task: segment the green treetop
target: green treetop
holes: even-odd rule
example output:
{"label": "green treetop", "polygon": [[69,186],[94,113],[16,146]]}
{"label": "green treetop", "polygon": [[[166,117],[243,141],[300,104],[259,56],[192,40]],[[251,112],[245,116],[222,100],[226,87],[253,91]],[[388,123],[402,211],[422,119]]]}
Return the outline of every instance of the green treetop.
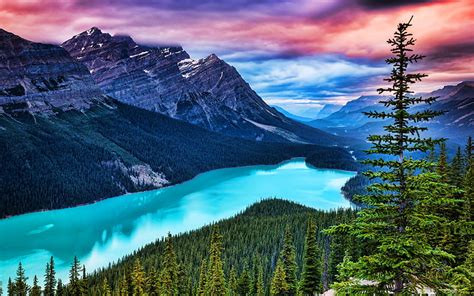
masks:
{"label": "green treetop", "polygon": [[321,253],[319,248],[317,244],[316,235],[316,226],[312,217],[309,217],[308,222],[305,242],[304,251],[303,264],[303,268],[300,291],[304,295],[313,295],[317,293],[321,292]]}
{"label": "green treetop", "polygon": [[297,268],[295,246],[294,248],[293,236],[288,226],[285,231],[283,247],[281,252],[280,257],[283,263],[285,270],[286,277],[286,281],[288,284],[288,295],[296,295],[297,289],[297,285],[296,272]]}
{"label": "green treetop", "polygon": [[55,275],[56,275],[55,269],[55,265],[53,256],[50,257],[50,261],[46,266],[45,274],[44,289],[44,295],[47,296],[53,296],[55,295],[56,285],[56,279]]}
{"label": "green treetop", "polygon": [[420,104],[432,104],[436,97],[425,98],[412,96],[411,86],[428,75],[421,73],[411,73],[407,70],[409,65],[421,60],[425,57],[412,52],[415,40],[408,30],[412,25],[411,21],[399,24],[393,38],[388,40],[393,56],[387,59],[387,63],[393,66],[391,76],[384,80],[390,83],[390,87],[378,89],[379,93],[390,93],[393,97],[380,102],[386,107],[386,111],[364,113],[370,117],[389,120],[389,124],[384,127],[385,133],[380,135],[371,135],[367,138],[373,145],[366,153],[373,155],[365,163],[381,169],[366,172],[369,178],[381,181],[368,187],[369,194],[356,197],[358,201],[368,206],[359,211],[357,219],[352,224],[344,224],[332,229],[329,233],[346,232],[371,244],[376,249],[372,253],[363,255],[354,262],[346,260],[343,268],[347,277],[352,279],[342,286],[338,285],[339,292],[354,293],[387,293],[391,291],[397,295],[414,294],[420,288],[428,286],[437,289],[443,285],[440,279],[447,269],[446,262],[451,262],[455,257],[442,248],[438,242],[444,231],[453,225],[444,212],[459,203],[453,196],[453,187],[445,183],[446,159],[443,145],[437,174],[431,171],[434,164],[424,159],[413,159],[408,154],[429,152],[437,144],[443,143],[442,139],[423,138],[420,134],[428,129],[422,123],[429,121],[442,113],[426,108],[420,111],[413,111],[413,107]]}
{"label": "green treetop", "polygon": [[219,232],[219,231],[216,225],[212,231],[211,237],[210,250],[209,260],[207,268],[208,268],[208,272],[206,281],[206,295],[220,296],[226,294],[226,285],[222,259],[222,237]]}
{"label": "green treetop", "polygon": [[289,286],[286,280],[285,268],[283,262],[280,258],[277,262],[272,280],[271,279],[270,291],[270,295],[280,296],[287,295],[288,295]]}
{"label": "green treetop", "polygon": [[29,290],[29,286],[27,284],[27,279],[28,279],[25,275],[25,271],[23,267],[21,262],[20,261],[17,271],[17,275],[14,286],[15,296],[25,296],[27,295]]}

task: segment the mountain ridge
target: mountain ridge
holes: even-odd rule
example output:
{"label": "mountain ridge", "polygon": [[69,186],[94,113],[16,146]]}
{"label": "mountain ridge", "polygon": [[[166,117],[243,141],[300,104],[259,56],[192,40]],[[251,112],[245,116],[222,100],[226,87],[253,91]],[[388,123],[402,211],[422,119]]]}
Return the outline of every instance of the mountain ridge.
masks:
{"label": "mountain ridge", "polygon": [[182,47],[154,47],[139,45],[132,38],[112,36],[94,27],[65,41],[62,45],[71,55],[86,65],[97,83],[105,93],[123,102],[201,126],[212,131],[259,141],[293,142],[338,145],[349,142],[327,133],[307,126],[286,117],[266,104],[241,76],[236,69],[213,54],[203,59],[193,60]]}

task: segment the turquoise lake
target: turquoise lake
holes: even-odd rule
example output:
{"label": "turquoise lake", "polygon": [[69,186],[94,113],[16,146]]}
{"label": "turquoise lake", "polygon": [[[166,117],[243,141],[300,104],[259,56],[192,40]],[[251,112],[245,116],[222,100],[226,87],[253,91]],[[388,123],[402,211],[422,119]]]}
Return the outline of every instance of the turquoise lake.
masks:
{"label": "turquoise lake", "polygon": [[310,207],[327,210],[342,207],[349,207],[350,203],[341,195],[341,186],[356,173],[346,171],[319,169],[306,165],[304,159],[297,158],[276,165],[229,168],[216,170],[201,174],[189,181],[162,189],[138,193],[128,194],[98,202],[94,204],[59,210],[33,213],[0,220],[0,280],[5,288],[9,275],[13,278],[19,261],[23,264],[30,279],[36,274],[42,284],[46,262],[54,255],[58,276],[65,280],[73,256],[77,255],[89,272],[97,268],[105,266],[144,245],[154,241],[169,232],[173,234],[195,229],[215,221],[233,216],[259,200],[271,197],[288,199]]}

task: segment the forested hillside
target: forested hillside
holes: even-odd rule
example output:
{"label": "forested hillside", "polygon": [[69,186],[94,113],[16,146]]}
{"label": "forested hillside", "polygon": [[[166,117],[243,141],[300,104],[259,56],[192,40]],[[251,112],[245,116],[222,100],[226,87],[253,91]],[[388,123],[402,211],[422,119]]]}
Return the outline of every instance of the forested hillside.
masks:
{"label": "forested hillside", "polygon": [[[88,295],[221,295],[226,292],[232,295],[265,295],[271,293],[276,296],[275,290],[294,291],[289,296],[306,285],[315,291],[324,291],[333,280],[337,272],[336,267],[343,259],[345,252],[357,258],[362,250],[360,242],[349,241],[342,237],[331,238],[321,232],[331,225],[351,221],[355,216],[355,211],[349,209],[326,212],[312,209],[287,201],[275,200],[266,200],[251,206],[241,214],[195,231],[161,240],[146,246],[115,264],[98,272],[88,275],[83,280],[82,267],[77,261],[71,269],[71,276],[76,279],[66,288],[62,286],[56,295],[74,295],[75,290],[80,289]],[[281,267],[291,276],[281,278]],[[215,277],[211,275],[218,271],[220,265],[223,273]],[[219,289],[215,294],[208,293],[210,288]],[[14,288],[15,282],[10,285]]]}
{"label": "forested hillside", "polygon": [[56,110],[54,116],[42,116],[19,111],[24,103],[4,105],[0,118],[0,209],[0,217],[45,209],[52,209],[78,205],[129,192],[151,189],[181,182],[209,170],[226,167],[261,164],[274,164],[296,156],[309,156],[310,163],[319,167],[353,169],[354,163],[348,152],[341,148],[285,143],[254,142],[225,136],[211,132],[199,127],[152,112],[127,105],[111,99],[83,112],[75,110],[66,111]]}

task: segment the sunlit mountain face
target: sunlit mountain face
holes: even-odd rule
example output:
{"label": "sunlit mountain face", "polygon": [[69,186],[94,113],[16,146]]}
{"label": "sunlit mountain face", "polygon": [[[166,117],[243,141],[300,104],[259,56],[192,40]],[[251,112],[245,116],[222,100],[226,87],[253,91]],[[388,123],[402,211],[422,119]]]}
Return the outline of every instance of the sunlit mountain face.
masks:
{"label": "sunlit mountain face", "polygon": [[390,72],[383,60],[390,55],[385,41],[390,37],[397,23],[408,20],[413,14],[413,31],[417,40],[416,50],[426,55],[427,59],[413,68],[431,75],[415,90],[426,92],[451,84],[474,79],[472,67],[474,60],[474,2],[469,0],[413,1],[339,0],[252,0],[153,1],[137,0],[20,0],[0,2],[1,28],[37,42],[50,42],[59,44],[81,32],[95,26],[113,34],[128,34],[141,44],[158,45],[181,45],[196,59],[215,53],[227,62],[234,66],[267,103],[280,106],[298,115],[314,117],[325,104],[343,104],[362,95],[372,95],[383,82],[382,77]]}

